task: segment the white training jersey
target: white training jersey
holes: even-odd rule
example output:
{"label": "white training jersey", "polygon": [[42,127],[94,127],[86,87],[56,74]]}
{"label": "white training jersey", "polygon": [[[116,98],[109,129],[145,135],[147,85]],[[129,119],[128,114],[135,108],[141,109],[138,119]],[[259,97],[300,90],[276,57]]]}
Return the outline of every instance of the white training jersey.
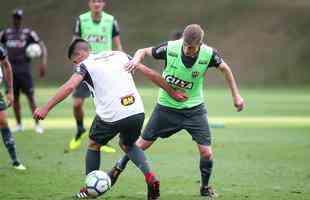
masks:
{"label": "white training jersey", "polygon": [[91,55],[77,66],[76,72],[84,76],[84,82],[86,82],[93,95],[96,109],[96,113],[103,121],[110,122],[114,122],[139,113],[144,113],[144,109],[141,97],[138,92],[131,74],[125,70],[124,66],[129,60],[128,56],[125,53],[117,51],[104,51],[102,53]]}

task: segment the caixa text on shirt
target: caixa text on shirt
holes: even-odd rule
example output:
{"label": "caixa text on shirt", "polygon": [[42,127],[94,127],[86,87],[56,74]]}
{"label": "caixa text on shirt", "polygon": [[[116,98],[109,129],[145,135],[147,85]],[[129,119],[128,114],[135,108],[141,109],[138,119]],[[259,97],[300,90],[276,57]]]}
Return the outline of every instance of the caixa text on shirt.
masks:
{"label": "caixa text on shirt", "polygon": [[182,80],[172,75],[166,75],[165,78],[166,82],[171,85],[176,86],[180,88],[187,89],[192,89],[193,87],[193,82],[190,82]]}

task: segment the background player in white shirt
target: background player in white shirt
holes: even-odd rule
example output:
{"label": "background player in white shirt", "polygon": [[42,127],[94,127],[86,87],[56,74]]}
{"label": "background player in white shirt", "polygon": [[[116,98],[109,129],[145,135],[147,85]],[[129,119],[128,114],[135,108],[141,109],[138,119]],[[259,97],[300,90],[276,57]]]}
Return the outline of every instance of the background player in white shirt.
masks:
{"label": "background player in white shirt", "polygon": [[[71,77],[45,105],[35,111],[34,118],[41,120],[45,118],[50,110],[57,104],[66,98],[82,81],[86,82],[92,92],[96,109],[96,115],[91,128],[89,136],[89,143],[86,158],[86,175],[94,170],[98,170],[100,166],[100,147],[108,142],[120,132],[120,146],[137,167],[141,170],[145,177],[146,182],[148,186],[148,200],[154,200],[159,199],[159,181],[151,171],[143,151],[136,146],[135,143],[139,136],[143,125],[144,117],[144,110],[141,98],[136,88],[131,74],[126,71],[124,67],[129,60],[128,55],[122,52],[114,51],[109,51],[94,55],[89,55],[89,45],[84,39],[76,39],[69,47],[68,56],[76,66],[75,72]],[[179,101],[183,101],[187,99],[185,95],[172,89],[158,73],[141,64],[136,68],[141,71],[147,77],[165,90],[174,98]],[[87,190],[83,189],[75,196],[78,198],[83,198],[87,197]]]}

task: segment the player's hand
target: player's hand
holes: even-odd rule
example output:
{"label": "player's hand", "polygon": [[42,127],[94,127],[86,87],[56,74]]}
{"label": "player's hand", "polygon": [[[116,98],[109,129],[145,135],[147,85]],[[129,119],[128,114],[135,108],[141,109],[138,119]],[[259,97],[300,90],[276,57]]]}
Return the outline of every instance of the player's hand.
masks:
{"label": "player's hand", "polygon": [[234,96],[234,106],[236,107],[237,111],[238,112],[242,111],[244,109],[245,105],[244,99],[239,95],[238,94],[235,98]]}
{"label": "player's hand", "polygon": [[125,70],[129,72],[133,72],[137,67],[139,64],[139,62],[135,59],[133,59],[129,61],[125,66]]}
{"label": "player's hand", "polygon": [[46,65],[45,64],[41,64],[38,66],[39,72],[39,78],[44,78],[45,76],[46,69],[45,71],[46,68]]}
{"label": "player's hand", "polygon": [[173,91],[170,95],[171,97],[177,101],[182,102],[187,100],[188,98],[186,94],[182,92],[178,91]]}
{"label": "player's hand", "polygon": [[6,95],[6,98],[7,102],[6,102],[8,107],[10,107],[12,104],[14,100],[14,96],[12,92],[8,92]]}
{"label": "player's hand", "polygon": [[33,116],[34,119],[39,120],[45,120],[43,119],[47,116],[48,110],[46,108],[42,107],[43,108],[37,108],[34,113]]}

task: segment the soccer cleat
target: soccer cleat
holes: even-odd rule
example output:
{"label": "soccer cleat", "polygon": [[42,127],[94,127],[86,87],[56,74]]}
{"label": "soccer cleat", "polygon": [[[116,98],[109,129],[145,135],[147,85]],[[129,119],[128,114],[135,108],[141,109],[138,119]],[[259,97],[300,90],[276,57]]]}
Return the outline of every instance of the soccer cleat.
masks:
{"label": "soccer cleat", "polygon": [[36,124],[35,127],[35,132],[39,134],[43,134],[44,132],[44,130],[42,126],[39,125],[41,124]]}
{"label": "soccer cleat", "polygon": [[70,150],[74,150],[80,147],[82,140],[81,136],[77,141],[76,138],[74,138],[70,141],[69,146]]}
{"label": "soccer cleat", "polygon": [[71,150],[75,150],[80,147],[81,144],[83,139],[86,136],[85,131],[86,133],[86,129],[82,128],[79,128],[76,134],[75,138],[72,139],[69,144],[69,149]]}
{"label": "soccer cleat", "polygon": [[114,153],[117,151],[115,149],[107,145],[103,146],[100,148],[100,151],[108,153]]}
{"label": "soccer cleat", "polygon": [[76,199],[88,199],[89,197],[88,193],[85,187],[81,188],[80,190],[75,196]]}
{"label": "soccer cleat", "polygon": [[109,176],[111,180],[111,186],[112,186],[117,182],[118,178],[122,171],[121,169],[120,169],[116,166],[114,166],[108,173]]}
{"label": "soccer cleat", "polygon": [[21,124],[17,124],[15,128],[14,127],[13,132],[18,133],[25,131],[24,130],[23,126]]}
{"label": "soccer cleat", "polygon": [[22,171],[26,170],[26,167],[20,163],[15,163],[17,164],[13,164],[13,168],[17,170]]}
{"label": "soccer cleat", "polygon": [[218,196],[218,195],[215,191],[211,186],[203,186],[200,188],[200,192],[201,196],[205,196],[211,198],[211,199],[219,197]]}
{"label": "soccer cleat", "polygon": [[159,200],[160,198],[160,184],[159,180],[155,179],[155,176],[151,182],[147,184],[148,191],[147,192],[147,199],[150,200]]}

